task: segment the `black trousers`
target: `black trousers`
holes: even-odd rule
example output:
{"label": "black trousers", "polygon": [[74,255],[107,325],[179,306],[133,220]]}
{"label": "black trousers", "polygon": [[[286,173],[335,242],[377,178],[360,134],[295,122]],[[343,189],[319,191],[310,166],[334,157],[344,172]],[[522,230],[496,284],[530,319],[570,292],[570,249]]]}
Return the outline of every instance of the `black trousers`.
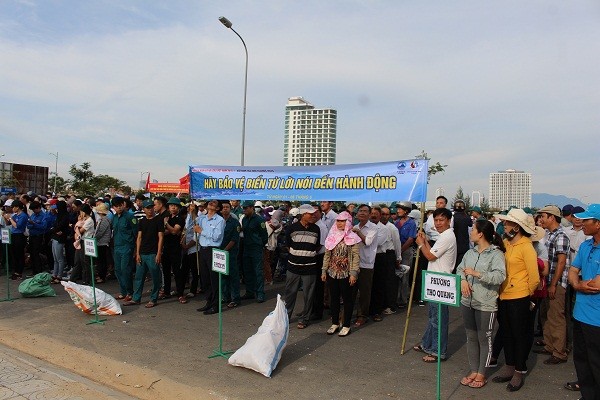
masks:
{"label": "black trousers", "polygon": [[95,261],[96,269],[95,273],[100,279],[105,280],[107,273],[107,255],[109,251],[109,245],[102,245],[97,248],[98,252],[98,256]]}
{"label": "black trousers", "polygon": [[573,352],[574,362],[582,397],[586,400],[600,400],[600,327],[587,324],[574,319],[573,322]]}
{"label": "black trousers", "polygon": [[386,267],[388,257],[386,253],[377,253],[374,265],[373,277],[371,294],[370,309],[370,315],[381,314],[384,308],[385,297]]}
{"label": "black trousers", "polygon": [[199,261],[197,253],[190,254],[184,254],[182,262],[183,270],[183,274],[185,278],[189,277],[190,271],[192,278],[190,288],[190,293],[196,294],[198,288],[199,276]]}
{"label": "black trousers", "polygon": [[500,329],[503,335],[504,350],[506,365],[510,366],[514,366],[517,371],[527,371],[526,363],[531,347],[531,335],[533,334],[528,331],[532,329],[530,322],[530,309],[529,311],[530,300],[529,296],[524,298],[508,300],[499,300],[498,321],[500,325]]}
{"label": "black trousers", "polygon": [[385,289],[384,308],[390,308],[394,310],[397,308],[397,303],[399,284],[399,278],[395,275],[396,265],[396,254],[394,250],[389,250],[386,252],[387,260],[385,270]]}
{"label": "black trousers", "polygon": [[208,273],[210,284],[209,291],[207,297],[207,306],[217,309],[219,300],[219,273],[212,271],[212,247],[200,247],[200,253],[201,275],[204,271],[205,276]]}
{"label": "black trousers", "polygon": [[350,327],[353,310],[352,296],[352,292],[349,281],[349,278],[335,279],[327,275],[327,279],[330,295],[330,308],[332,324],[339,325],[340,309],[341,308],[340,301],[340,296],[342,297],[344,304],[344,312],[342,324],[345,327]]}
{"label": "black trousers", "polygon": [[34,275],[43,271],[45,267],[42,263],[41,258],[41,254],[44,250],[44,235],[38,235],[34,236],[29,236],[29,251],[31,262],[32,271]]}
{"label": "black trousers", "polygon": [[171,289],[171,273],[174,272],[177,277],[177,273],[181,270],[181,250],[180,246],[175,246],[171,247],[166,247],[163,249],[163,253],[161,262],[163,271],[163,283],[164,291],[167,296],[170,295]]}
{"label": "black trousers", "polygon": [[324,283],[321,279],[321,271],[323,264],[324,254],[317,254],[317,272],[316,270],[317,279],[315,283],[315,288],[313,306],[312,313],[315,318],[320,319],[322,318],[324,310]]}
{"label": "black trousers", "polygon": [[11,237],[12,241],[10,246],[12,250],[12,260],[8,263],[13,265],[14,271],[15,273],[22,274],[25,266],[25,250],[27,243],[27,239],[24,234],[17,234],[13,233]]}

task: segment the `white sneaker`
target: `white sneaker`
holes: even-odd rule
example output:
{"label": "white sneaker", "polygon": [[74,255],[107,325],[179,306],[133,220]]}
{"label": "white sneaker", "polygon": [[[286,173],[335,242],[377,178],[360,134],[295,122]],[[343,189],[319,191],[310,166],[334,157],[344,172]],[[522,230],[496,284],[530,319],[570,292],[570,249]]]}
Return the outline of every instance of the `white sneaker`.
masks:
{"label": "white sneaker", "polygon": [[339,333],[338,336],[343,337],[347,336],[351,331],[349,327],[343,327]]}
{"label": "white sneaker", "polygon": [[391,315],[396,313],[396,311],[395,311],[388,307],[389,308],[386,308],[383,312],[383,314],[387,315]]}
{"label": "white sneaker", "polygon": [[329,335],[331,335],[338,331],[339,325],[334,324],[325,332]]}
{"label": "white sneaker", "polygon": [[190,292],[188,293],[187,293],[185,297],[187,298],[191,298],[195,297],[194,293]]}

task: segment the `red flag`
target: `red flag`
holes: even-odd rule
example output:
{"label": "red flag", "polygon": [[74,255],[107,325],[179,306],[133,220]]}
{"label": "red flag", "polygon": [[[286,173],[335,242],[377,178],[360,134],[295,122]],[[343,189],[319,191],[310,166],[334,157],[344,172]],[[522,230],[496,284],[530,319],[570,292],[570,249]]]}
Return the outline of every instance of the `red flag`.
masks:
{"label": "red flag", "polygon": [[150,183],[150,173],[148,172],[145,188],[145,191],[148,192]]}

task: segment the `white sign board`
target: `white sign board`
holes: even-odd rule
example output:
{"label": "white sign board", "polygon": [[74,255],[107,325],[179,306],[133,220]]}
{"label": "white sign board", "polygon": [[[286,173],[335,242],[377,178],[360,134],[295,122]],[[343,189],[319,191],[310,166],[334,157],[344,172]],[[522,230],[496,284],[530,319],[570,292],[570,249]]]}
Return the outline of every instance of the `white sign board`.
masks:
{"label": "white sign board", "polygon": [[427,271],[423,271],[422,294],[422,300],[430,302],[434,302],[457,307],[460,305],[460,278],[458,275],[434,272]]}
{"label": "white sign board", "polygon": [[96,240],[95,238],[85,238],[84,241],[84,254],[87,256],[94,257],[94,258],[98,257],[98,253],[97,249]]}
{"label": "white sign board", "polygon": [[1,231],[1,242],[4,244],[11,244],[11,238],[10,229],[8,228],[2,228]]}
{"label": "white sign board", "polygon": [[220,273],[224,275],[228,275],[229,271],[229,255],[228,251],[223,250],[213,249],[212,256],[212,271]]}

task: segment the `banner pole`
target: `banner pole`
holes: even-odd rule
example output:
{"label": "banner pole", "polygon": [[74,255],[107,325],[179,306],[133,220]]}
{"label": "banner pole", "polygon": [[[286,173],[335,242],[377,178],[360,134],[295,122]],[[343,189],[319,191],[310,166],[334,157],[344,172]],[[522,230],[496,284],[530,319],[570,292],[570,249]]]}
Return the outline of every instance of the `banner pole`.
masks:
{"label": "banner pole", "polygon": [[96,297],[95,278],[94,266],[93,261],[93,257],[89,256],[90,260],[91,277],[92,283],[93,297],[94,303],[95,319],[87,323],[87,325],[92,324],[101,324],[103,325],[106,320],[106,319],[99,320],[98,313],[97,301]]}
{"label": "banner pole", "polygon": [[6,258],[5,256],[6,264],[6,268],[7,288],[7,297],[4,299],[0,300],[0,302],[8,301],[12,301],[16,300],[15,298],[11,298],[10,291],[10,286],[9,265],[9,257],[8,253],[9,253],[8,243],[6,243],[5,246],[5,252]]}
{"label": "banner pole", "polygon": [[442,304],[438,302],[438,330],[437,345],[438,349],[437,354],[437,400],[441,400],[441,337],[442,315]]}
{"label": "banner pole", "polygon": [[[418,248],[413,268],[413,278],[411,286],[410,294],[405,323],[403,337],[401,347],[401,355],[405,354],[405,347],[408,328],[409,325],[413,299],[415,286],[417,278],[418,267],[419,263],[420,251]],[[425,208],[425,201],[421,205],[421,219],[419,222],[419,227],[418,231],[422,231],[423,227],[424,216]]]}

